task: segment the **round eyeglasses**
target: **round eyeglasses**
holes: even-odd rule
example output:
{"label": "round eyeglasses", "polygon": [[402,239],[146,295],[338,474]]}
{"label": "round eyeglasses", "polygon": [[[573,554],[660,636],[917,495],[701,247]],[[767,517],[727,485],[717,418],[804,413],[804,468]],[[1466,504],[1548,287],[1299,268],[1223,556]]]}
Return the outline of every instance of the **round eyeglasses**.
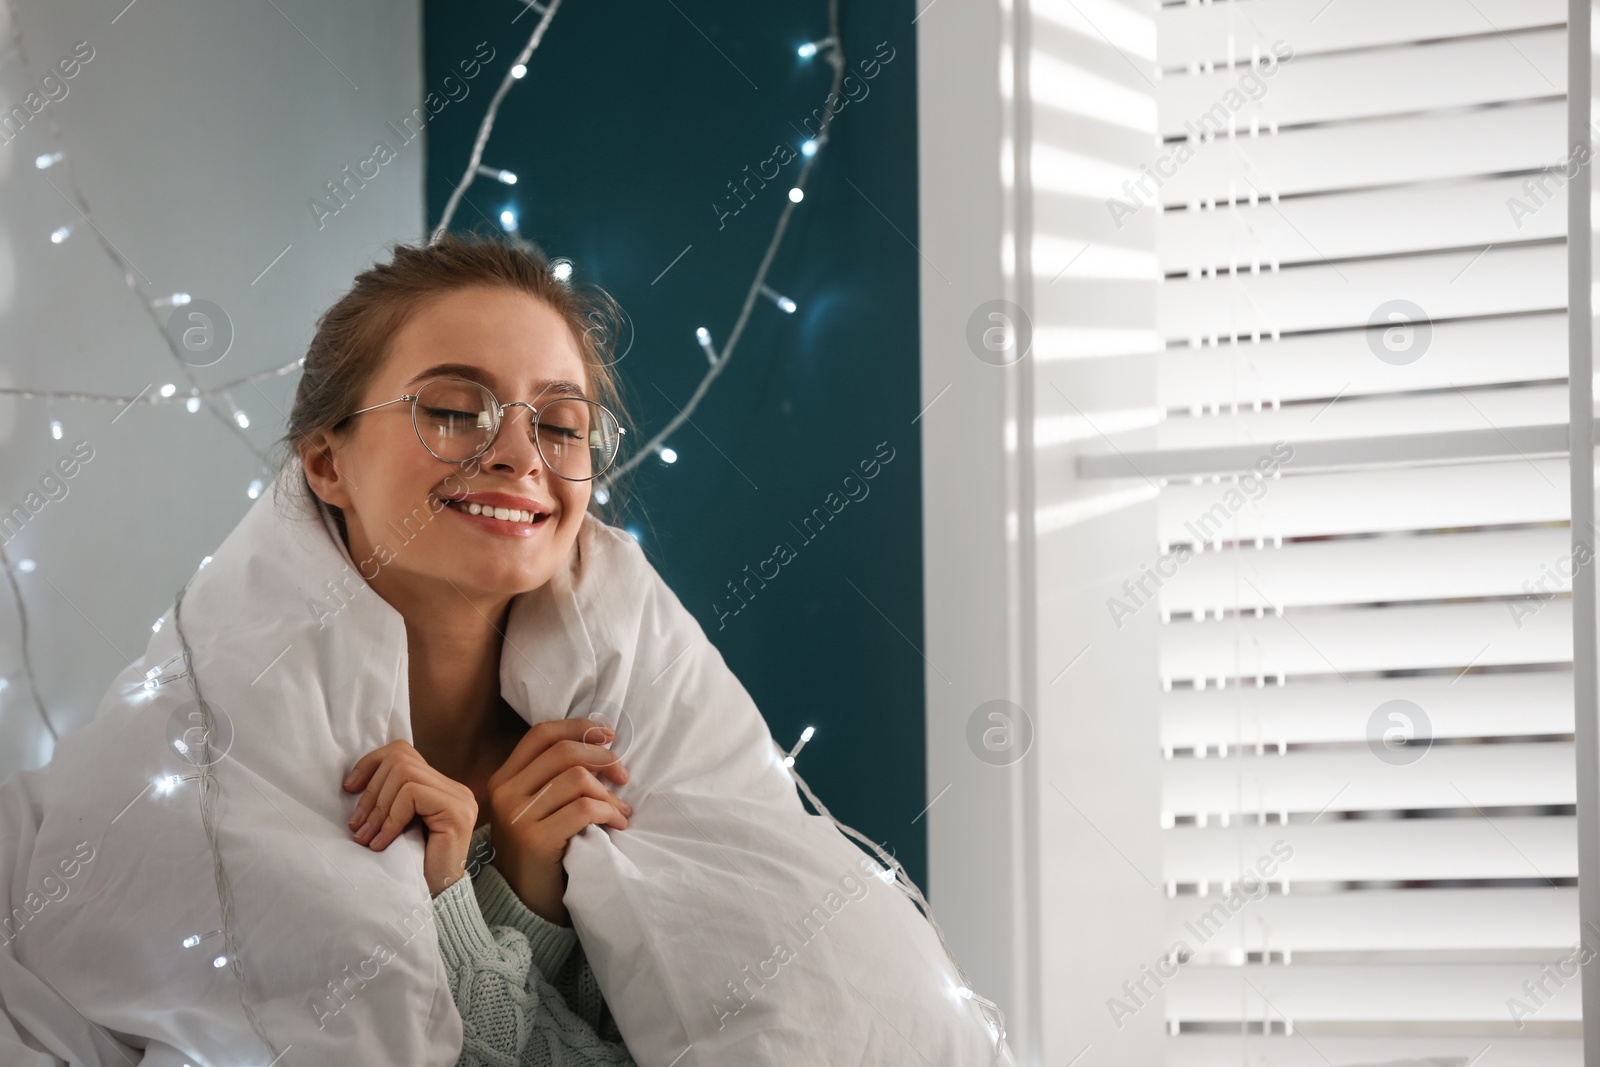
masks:
{"label": "round eyeglasses", "polygon": [[437,378],[424,383],[417,392],[351,412],[352,416],[396,403],[411,402],[413,426],[421,443],[435,458],[452,463],[467,463],[485,454],[496,439],[506,410],[519,406],[528,408],[532,417],[531,434],[540,455],[551,472],[566,480],[581,481],[596,478],[608,469],[616,457],[625,430],[611,412],[598,402],[579,397],[557,396],[538,407],[522,401],[501,405],[486,386],[462,378]]}

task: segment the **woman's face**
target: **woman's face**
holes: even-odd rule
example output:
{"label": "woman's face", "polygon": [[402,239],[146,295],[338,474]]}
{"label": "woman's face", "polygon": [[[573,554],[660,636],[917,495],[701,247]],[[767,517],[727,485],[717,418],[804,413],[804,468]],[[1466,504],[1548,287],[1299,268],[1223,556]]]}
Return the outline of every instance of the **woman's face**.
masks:
{"label": "woman's face", "polygon": [[[588,507],[591,482],[566,480],[550,472],[531,438],[531,413],[521,406],[504,412],[498,434],[486,454],[466,465],[439,460],[423,447],[412,424],[410,403],[397,403],[358,415],[343,436],[323,434],[319,447],[303,449],[308,479],[322,500],[344,509],[351,556],[366,579],[390,601],[386,591],[444,595],[446,581],[473,600],[506,598],[544,585],[567,557]],[[545,303],[522,292],[476,286],[434,297],[393,336],[387,358],[356,407],[365,407],[415,393],[422,381],[441,376],[470,378],[487,386],[502,405],[520,400],[538,406],[575,388],[592,399],[579,348],[565,321]],[[474,501],[542,514],[534,523],[471,515],[465,505]]]}

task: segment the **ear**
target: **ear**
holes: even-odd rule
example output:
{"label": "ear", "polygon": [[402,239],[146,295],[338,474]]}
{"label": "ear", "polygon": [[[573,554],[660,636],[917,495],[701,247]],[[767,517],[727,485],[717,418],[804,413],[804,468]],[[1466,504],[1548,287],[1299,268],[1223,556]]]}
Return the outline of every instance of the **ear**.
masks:
{"label": "ear", "polygon": [[345,457],[341,440],[326,429],[320,429],[303,439],[298,448],[308,483],[315,494],[325,503],[347,510],[351,507],[352,499],[350,493],[352,483],[341,467]]}

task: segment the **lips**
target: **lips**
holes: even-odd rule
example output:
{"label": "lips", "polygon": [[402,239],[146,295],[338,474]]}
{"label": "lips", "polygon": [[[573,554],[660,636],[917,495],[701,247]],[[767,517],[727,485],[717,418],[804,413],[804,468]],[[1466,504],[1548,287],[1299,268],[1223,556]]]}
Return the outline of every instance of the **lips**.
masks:
{"label": "lips", "polygon": [[551,506],[535,499],[503,493],[481,492],[440,498],[446,506],[474,523],[499,533],[524,536],[541,527],[553,514]]}

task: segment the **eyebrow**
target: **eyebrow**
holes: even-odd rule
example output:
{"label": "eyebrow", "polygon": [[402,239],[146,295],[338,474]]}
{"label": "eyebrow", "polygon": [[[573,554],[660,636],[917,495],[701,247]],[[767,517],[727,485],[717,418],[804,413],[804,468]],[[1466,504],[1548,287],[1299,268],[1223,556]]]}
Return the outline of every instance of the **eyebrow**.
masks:
{"label": "eyebrow", "polygon": [[[500,384],[491,373],[473,365],[458,363],[441,363],[425,369],[406,383],[408,387],[426,379],[440,377],[455,377],[464,378],[487,386],[495,392]],[[543,396],[551,393],[586,398],[586,394],[580,385],[565,379],[545,379],[533,383],[537,391],[536,396]]]}

